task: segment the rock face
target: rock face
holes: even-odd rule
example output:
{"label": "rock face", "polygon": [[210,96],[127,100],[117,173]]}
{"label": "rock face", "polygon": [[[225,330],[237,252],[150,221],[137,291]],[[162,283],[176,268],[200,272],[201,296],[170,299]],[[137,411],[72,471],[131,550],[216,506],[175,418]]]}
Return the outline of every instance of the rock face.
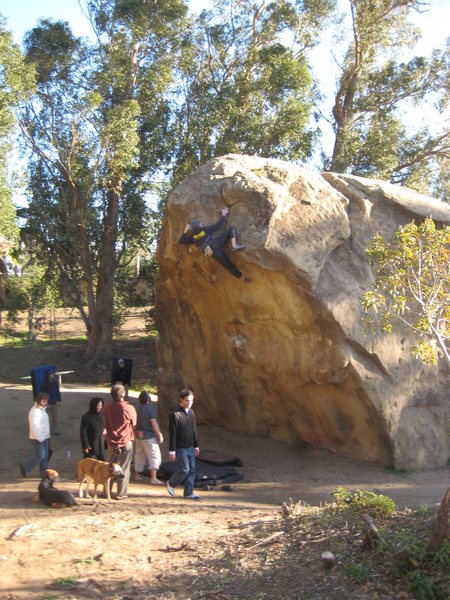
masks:
{"label": "rock face", "polygon": [[[157,256],[160,267],[156,291],[156,319],[159,332],[158,351],[160,416],[178,403],[178,391],[185,386],[194,388],[197,421],[220,425],[246,435],[260,436],[299,445],[309,444],[345,455],[408,468],[420,468],[442,465],[447,461],[447,389],[444,368],[424,366],[410,355],[413,338],[409,330],[396,329],[396,333],[374,335],[365,327],[360,300],[362,292],[370,286],[373,276],[363,252],[376,231],[389,240],[399,225],[431,215],[438,222],[450,223],[450,207],[432,198],[380,181],[329,173],[321,175],[289,163],[256,157],[229,155],[210,161],[186,179],[170,194]],[[198,217],[206,225],[217,222],[224,204],[231,208],[226,224],[235,226],[245,250],[234,253],[227,249],[228,256],[243,274],[239,280],[194,246],[177,243],[186,223]]]}

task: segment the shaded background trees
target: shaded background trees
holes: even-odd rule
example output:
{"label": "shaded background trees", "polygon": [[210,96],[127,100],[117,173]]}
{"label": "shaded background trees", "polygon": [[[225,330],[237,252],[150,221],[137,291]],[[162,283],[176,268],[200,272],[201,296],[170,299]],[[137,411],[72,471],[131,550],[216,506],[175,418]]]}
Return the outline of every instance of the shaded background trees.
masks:
{"label": "shaded background trees", "polygon": [[[181,0],[81,0],[80,6],[90,20],[92,34],[88,39],[74,37],[67,23],[42,20],[24,39],[26,65],[16,47],[16,65],[36,71],[37,91],[27,102],[22,94],[19,115],[28,165],[28,206],[23,215],[22,238],[28,257],[58,272],[59,286],[65,303],[77,306],[83,317],[88,335],[87,356],[95,364],[106,365],[111,355],[114,317],[125,305],[151,302],[157,266],[154,257],[166,197],[174,185],[210,158],[230,152],[256,154],[303,162],[314,161],[321,134],[316,108],[321,92],[311,66],[311,51],[320,41],[320,30],[331,26],[333,16],[344,10],[351,33],[339,69],[332,118],[335,139],[333,152],[324,161],[325,169],[379,177],[448,199],[449,131],[445,115],[448,108],[448,52],[440,48],[427,57],[403,57],[404,48],[412,46],[417,33],[407,24],[411,13],[427,8],[422,0],[295,0],[247,2],[240,0],[216,0],[197,17],[189,16],[188,3]],[[413,107],[432,106],[439,117],[432,128],[412,127],[405,115]],[[2,44],[3,91],[6,72],[15,72]],[[19,76],[23,90],[34,90],[28,71]],[[331,62],[321,66],[333,77]],[[13,211],[6,221],[15,224]]]}
{"label": "shaded background trees", "polygon": [[23,134],[32,152],[30,156],[30,199],[26,231],[29,237],[39,241],[39,257],[56,265],[85,321],[88,336],[87,356],[100,365],[106,365],[111,356],[113,326],[114,283],[118,266],[128,260],[147,239],[148,211],[146,199],[152,176],[171,155],[164,136],[169,126],[169,114],[164,94],[172,79],[173,54],[177,52],[186,11],[184,3],[177,0],[162,3],[131,1],[120,2],[97,0],[86,4],[97,43],[90,44],[73,36],[67,24],[44,21],[25,37],[26,60],[35,66],[38,77],[38,91],[33,100],[22,107],[20,118]]}

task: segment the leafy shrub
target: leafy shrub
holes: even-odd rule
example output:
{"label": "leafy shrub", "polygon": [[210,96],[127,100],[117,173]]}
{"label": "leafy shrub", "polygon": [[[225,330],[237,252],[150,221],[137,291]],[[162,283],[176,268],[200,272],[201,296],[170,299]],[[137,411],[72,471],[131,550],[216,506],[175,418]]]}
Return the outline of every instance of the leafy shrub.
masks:
{"label": "leafy shrub", "polygon": [[334,493],[334,495],[337,506],[342,507],[348,506],[366,513],[376,518],[385,518],[391,516],[397,509],[395,501],[386,496],[369,491],[359,490],[352,492],[340,486]]}

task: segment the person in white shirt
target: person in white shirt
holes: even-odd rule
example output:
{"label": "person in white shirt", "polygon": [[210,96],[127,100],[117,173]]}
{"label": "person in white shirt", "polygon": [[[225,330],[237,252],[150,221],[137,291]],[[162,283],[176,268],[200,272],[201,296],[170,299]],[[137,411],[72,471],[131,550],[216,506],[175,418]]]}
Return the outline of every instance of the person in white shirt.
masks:
{"label": "person in white shirt", "polygon": [[29,424],[29,436],[34,448],[35,454],[25,461],[19,464],[21,474],[24,478],[39,464],[41,477],[43,477],[48,468],[50,428],[49,419],[47,412],[48,394],[41,392],[36,396],[34,405],[29,412],[28,418]]}

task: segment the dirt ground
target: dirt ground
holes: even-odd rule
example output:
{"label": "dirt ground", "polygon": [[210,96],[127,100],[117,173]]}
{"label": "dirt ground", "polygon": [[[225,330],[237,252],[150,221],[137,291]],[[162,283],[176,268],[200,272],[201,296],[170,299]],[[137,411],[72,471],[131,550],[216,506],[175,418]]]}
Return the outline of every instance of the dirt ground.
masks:
{"label": "dirt ground", "polygon": [[[0,347],[0,409],[2,461],[0,467],[0,599],[26,599],[39,600],[95,598],[169,600],[210,598],[226,600],[298,599],[361,600],[377,597],[386,600],[412,597],[388,587],[376,592],[379,581],[367,588],[350,584],[343,587],[334,570],[329,575],[317,567],[328,536],[320,535],[304,546],[307,555],[296,573],[290,565],[272,564],[267,556],[256,548],[255,539],[265,536],[268,527],[278,527],[282,503],[299,502],[315,506],[331,502],[337,487],[370,490],[394,498],[400,510],[436,505],[442,498],[448,483],[448,469],[422,472],[394,473],[379,465],[342,458],[327,452],[311,449],[298,451],[288,446],[259,438],[245,438],[216,427],[199,426],[200,449],[210,449],[241,457],[244,479],[225,492],[218,485],[210,491],[199,490],[200,501],[183,500],[180,489],[176,498],[169,497],[164,487],[151,486],[148,480],[130,483],[129,500],[109,503],[101,498],[96,505],[88,499],[81,499],[75,508],[56,510],[34,502],[39,481],[37,469],[24,480],[17,465],[33,451],[28,436],[27,414],[32,404],[31,387],[20,379],[35,364],[56,364],[59,370],[74,369],[76,373],[65,377],[61,413],[61,437],[52,437],[53,454],[51,465],[64,478],[57,486],[77,495],[76,466],[81,456],[79,429],[81,415],[87,410],[90,397],[101,395],[109,399],[109,390],[100,385],[108,379],[108,373],[87,372],[84,366],[82,347],[68,343],[67,338],[83,335],[83,326],[76,311],[56,310],[58,345],[49,344],[49,336],[44,325],[33,348]],[[115,354],[134,357],[137,378],[152,387],[156,378],[156,357],[153,337],[145,337],[145,309],[136,309],[128,314],[114,348]],[[22,319],[13,329],[23,332],[26,320]],[[167,459],[167,445],[165,441],[162,446],[163,461]],[[90,381],[89,385],[72,385],[71,381]]]}
{"label": "dirt ground", "polygon": [[[312,449],[298,451],[285,445],[256,438],[245,438],[218,428],[199,426],[200,446],[241,457],[244,480],[233,485],[232,491],[223,491],[218,485],[211,491],[199,491],[200,501],[188,501],[181,497],[169,498],[165,488],[150,485],[148,480],[130,483],[129,500],[109,503],[101,498],[96,505],[88,499],[81,499],[78,506],[70,509],[55,510],[34,502],[39,481],[37,469],[24,480],[19,474],[18,463],[33,451],[28,436],[27,415],[32,403],[31,388],[27,385],[1,383],[0,388],[0,421],[2,425],[2,462],[0,468],[0,598],[24,599],[83,598],[153,598],[170,599],[243,597],[201,590],[200,570],[226,548],[227,542],[250,527],[279,518],[281,502],[298,501],[314,505],[332,501],[336,487],[371,490],[395,499],[400,509],[435,505],[441,500],[448,483],[448,469],[422,472],[393,473],[378,465],[342,458],[327,452]],[[61,437],[52,437],[54,453],[50,464],[65,478],[58,486],[77,495],[76,466],[81,456],[79,440],[79,423],[92,395],[109,397],[107,388],[89,388],[67,384],[62,390]],[[162,445],[163,460],[167,459],[167,445]],[[245,598],[267,598],[272,596],[256,594]],[[235,578],[241,576],[237,568]],[[320,589],[320,581],[313,584]]]}

